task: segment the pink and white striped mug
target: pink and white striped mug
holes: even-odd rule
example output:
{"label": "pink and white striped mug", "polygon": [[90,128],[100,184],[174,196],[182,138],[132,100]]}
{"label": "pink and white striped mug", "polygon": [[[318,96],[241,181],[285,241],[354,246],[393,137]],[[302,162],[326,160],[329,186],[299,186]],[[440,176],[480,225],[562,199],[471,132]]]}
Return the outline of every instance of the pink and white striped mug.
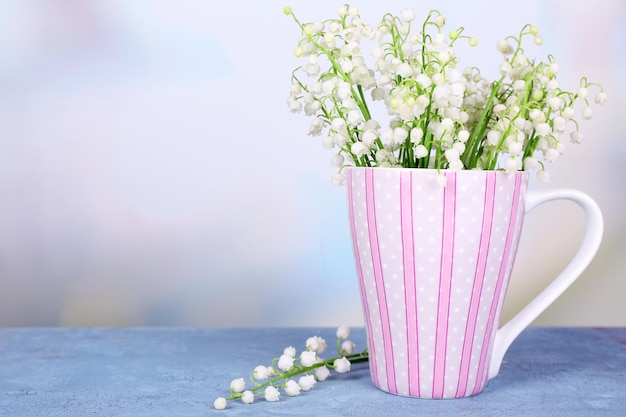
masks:
{"label": "pink and white striped mug", "polygon": [[[528,173],[509,174],[498,171],[465,170],[460,172],[440,171],[447,179],[444,189],[436,185],[437,170],[397,168],[346,168],[349,217],[368,340],[371,377],[376,387],[394,394],[423,398],[461,398],[479,393],[498,372],[504,355],[513,340],[580,275],[595,255],[602,239],[603,219],[597,204],[587,195],[576,190],[558,189],[540,192],[527,192]],[[556,199],[570,199],[585,209],[587,225],[585,236],[576,256],[554,281],[509,322],[499,328],[499,318],[515,257],[525,214],[539,204]]]}

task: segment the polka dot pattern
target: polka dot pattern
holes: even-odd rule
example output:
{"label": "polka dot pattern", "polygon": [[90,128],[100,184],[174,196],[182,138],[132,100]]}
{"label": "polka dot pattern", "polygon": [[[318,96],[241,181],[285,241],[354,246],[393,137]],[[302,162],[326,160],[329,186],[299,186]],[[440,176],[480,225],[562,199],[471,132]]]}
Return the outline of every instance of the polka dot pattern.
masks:
{"label": "polka dot pattern", "polygon": [[528,176],[524,173],[509,175],[503,172],[478,171],[444,172],[447,177],[447,186],[443,189],[436,187],[436,170],[395,168],[348,168],[347,173],[348,205],[355,257],[367,330],[372,379],[376,386],[394,394],[427,398],[456,398],[472,395],[483,389],[487,382],[488,361],[520,235]]}

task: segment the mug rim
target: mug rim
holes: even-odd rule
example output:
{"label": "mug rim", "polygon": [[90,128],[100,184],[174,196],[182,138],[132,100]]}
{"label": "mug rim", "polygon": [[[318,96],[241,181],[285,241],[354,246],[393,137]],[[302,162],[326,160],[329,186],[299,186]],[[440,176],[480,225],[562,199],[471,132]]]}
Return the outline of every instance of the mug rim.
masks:
{"label": "mug rim", "polygon": [[528,171],[516,171],[515,173],[511,174],[501,169],[496,170],[472,169],[465,169],[458,171],[447,169],[425,168],[421,168],[399,167],[395,166],[387,167],[379,167],[381,166],[373,167],[348,166],[343,169],[346,170],[383,170],[404,171],[421,172],[434,174],[445,173],[458,174],[463,175],[493,173],[500,175],[518,175],[527,176],[531,173]]}

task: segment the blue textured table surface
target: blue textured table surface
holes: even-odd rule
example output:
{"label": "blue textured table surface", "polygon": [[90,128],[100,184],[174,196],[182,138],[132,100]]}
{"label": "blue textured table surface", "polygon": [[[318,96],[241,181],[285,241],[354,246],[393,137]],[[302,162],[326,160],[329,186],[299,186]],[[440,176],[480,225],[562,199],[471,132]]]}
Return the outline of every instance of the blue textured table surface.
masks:
{"label": "blue textured table surface", "polygon": [[[268,363],[290,344],[301,350],[308,336],[317,335],[324,337],[331,346],[335,342],[334,329],[210,329],[188,328],[97,328],[93,329],[59,328],[0,329],[0,415],[13,417],[72,416],[261,416],[542,416],[626,416],[626,328],[529,328],[515,341],[507,354],[499,375],[490,382],[486,390],[474,397],[456,400],[424,400],[399,397],[377,390],[370,381],[367,364],[355,364],[349,374],[336,374],[298,397],[283,396],[278,403],[269,403],[262,399],[250,405],[232,401],[226,410],[216,411],[211,406],[217,396],[228,396],[229,381],[237,377],[246,377],[255,366]],[[351,338],[359,348],[364,348],[365,338],[363,329],[355,329]]]}

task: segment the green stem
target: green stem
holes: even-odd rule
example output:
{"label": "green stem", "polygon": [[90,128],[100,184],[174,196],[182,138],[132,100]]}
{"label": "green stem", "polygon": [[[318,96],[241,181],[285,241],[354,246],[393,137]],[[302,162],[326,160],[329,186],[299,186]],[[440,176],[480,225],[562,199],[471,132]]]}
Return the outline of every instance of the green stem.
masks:
{"label": "green stem", "polygon": [[[278,383],[298,375],[307,374],[313,370],[325,366],[334,368],[333,363],[336,360],[341,358],[339,357],[324,360],[307,367],[296,366],[293,370],[285,373],[279,373],[279,376],[273,378],[265,382],[260,384],[251,378],[252,382],[256,384],[254,388],[250,390],[254,395],[260,394],[267,386],[283,385]],[[366,362],[369,360],[367,348],[361,352],[343,356],[350,361],[351,364]],[[237,393],[231,392],[231,397],[225,399],[228,400],[235,400],[240,399],[243,395],[243,393]],[[272,362],[274,363],[276,359]]]}
{"label": "green stem", "polygon": [[484,107],[478,122],[471,134],[466,146],[466,151],[464,154],[464,162],[465,167],[474,167],[481,154],[481,146],[482,140],[492,113],[493,102],[498,92],[505,77],[503,74],[500,79],[495,83],[494,83],[489,97]]}
{"label": "green stem", "polygon": [[364,117],[364,120],[367,121],[371,119],[371,115],[368,108],[367,104],[362,87],[361,85],[357,85],[357,89],[362,103],[362,107],[360,107],[361,110]]}
{"label": "green stem", "polygon": [[[323,54],[327,57],[336,73],[345,81],[349,83],[351,87],[351,93],[355,100],[365,119],[367,120],[371,119],[367,105],[362,93],[360,95],[355,91],[348,75],[343,71],[334,58],[335,58],[334,52],[325,48],[317,42],[311,34],[305,33],[305,25],[300,22],[292,12],[291,14],[292,18],[300,28],[302,32],[313,45]],[[345,17],[341,24],[345,27]],[[357,88],[361,89],[360,84]]]}

